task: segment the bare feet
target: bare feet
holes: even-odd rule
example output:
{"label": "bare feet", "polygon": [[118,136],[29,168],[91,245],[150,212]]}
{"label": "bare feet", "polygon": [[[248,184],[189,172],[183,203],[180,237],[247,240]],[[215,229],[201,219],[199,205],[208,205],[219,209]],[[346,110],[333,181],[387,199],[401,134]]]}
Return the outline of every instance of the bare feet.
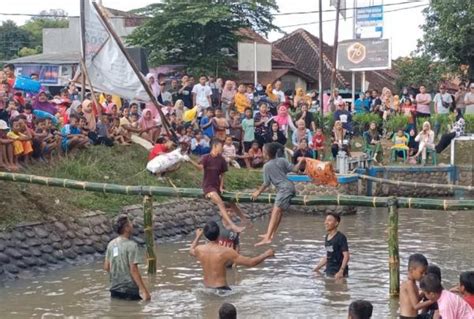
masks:
{"label": "bare feet", "polygon": [[[258,237],[263,238],[267,238],[267,235],[265,234],[260,234],[262,235],[258,235]],[[273,240],[273,236],[272,235],[270,239]]]}
{"label": "bare feet", "polygon": [[273,241],[270,239],[264,238],[259,242],[257,243],[253,246],[257,247],[270,244]]}

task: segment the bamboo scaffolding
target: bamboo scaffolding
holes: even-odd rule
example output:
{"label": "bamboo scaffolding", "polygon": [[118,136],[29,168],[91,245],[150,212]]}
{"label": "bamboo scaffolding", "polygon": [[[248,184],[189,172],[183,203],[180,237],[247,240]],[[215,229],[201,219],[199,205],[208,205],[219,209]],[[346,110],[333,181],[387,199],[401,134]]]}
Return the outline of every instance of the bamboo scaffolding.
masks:
{"label": "bamboo scaffolding", "polygon": [[396,180],[392,180],[380,178],[364,175],[358,175],[358,178],[366,180],[372,181],[383,184],[389,184],[399,186],[407,186],[417,188],[445,189],[452,190],[450,191],[459,190],[467,191],[469,192],[474,191],[474,186],[469,186],[450,184],[440,184],[411,182],[405,181]]}
{"label": "bamboo scaffolding", "polygon": [[[186,198],[203,198],[202,189],[165,187],[153,186],[138,186],[79,181],[74,180],[31,175],[23,174],[0,172],[0,180],[33,184],[104,193],[129,195],[181,197]],[[388,197],[375,197],[351,195],[323,196],[308,196],[297,196],[292,199],[291,204],[304,206],[327,205],[373,207],[387,207]],[[474,210],[474,200],[450,200],[423,198],[410,198],[398,197],[398,206],[402,208],[424,209],[435,210]],[[273,204],[275,199],[276,194],[263,193],[255,200],[253,200],[250,193],[238,192],[224,192],[222,195],[223,200],[238,203],[260,203]]]}
{"label": "bamboo scaffolding", "polygon": [[153,229],[153,222],[152,218],[153,214],[153,200],[151,196],[145,195],[143,198],[144,225],[144,230],[147,256],[148,274],[156,274],[156,259],[154,238]]}
{"label": "bamboo scaffolding", "polygon": [[399,252],[398,229],[398,202],[397,198],[389,198],[387,202],[388,210],[389,214],[388,233],[388,241],[389,263],[389,290],[390,296],[395,297],[399,295],[400,289],[400,273]]}

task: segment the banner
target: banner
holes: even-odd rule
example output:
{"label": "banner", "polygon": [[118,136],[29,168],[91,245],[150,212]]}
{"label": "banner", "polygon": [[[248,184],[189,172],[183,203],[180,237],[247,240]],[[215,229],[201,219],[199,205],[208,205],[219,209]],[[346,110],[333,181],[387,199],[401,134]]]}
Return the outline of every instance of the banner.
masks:
{"label": "banner", "polygon": [[391,59],[390,44],[388,39],[359,39],[357,40],[349,40],[340,42],[338,46],[336,69],[343,71],[361,71],[372,70],[391,69]]}
{"label": "banner", "polygon": [[23,64],[15,64],[16,74],[18,76],[28,77],[29,78],[32,73],[39,75],[39,83],[47,85],[59,85],[60,83],[58,82],[59,78],[59,65],[43,65],[37,64],[39,65]]}
{"label": "banner", "polygon": [[84,13],[85,23],[85,32],[84,36],[85,46],[85,51],[83,55],[90,80],[95,90],[120,96],[125,98],[146,101],[150,100],[140,81],[112,36],[109,33],[95,9],[91,4],[90,0],[86,0]]}

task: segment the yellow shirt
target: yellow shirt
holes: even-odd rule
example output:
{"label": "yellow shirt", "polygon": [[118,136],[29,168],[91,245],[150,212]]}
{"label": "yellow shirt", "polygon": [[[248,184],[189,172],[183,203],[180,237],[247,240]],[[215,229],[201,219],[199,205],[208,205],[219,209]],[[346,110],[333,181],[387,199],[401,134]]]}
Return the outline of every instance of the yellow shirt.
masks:
{"label": "yellow shirt", "polygon": [[235,96],[235,107],[238,113],[242,114],[244,113],[246,108],[250,107],[250,102],[245,94],[238,92],[237,92]]}
{"label": "yellow shirt", "polygon": [[[112,95],[112,102],[117,105],[117,109],[120,110],[122,106],[122,102],[120,97],[115,95]],[[99,98],[99,102],[102,106],[106,99],[104,94],[103,94],[101,94]]]}

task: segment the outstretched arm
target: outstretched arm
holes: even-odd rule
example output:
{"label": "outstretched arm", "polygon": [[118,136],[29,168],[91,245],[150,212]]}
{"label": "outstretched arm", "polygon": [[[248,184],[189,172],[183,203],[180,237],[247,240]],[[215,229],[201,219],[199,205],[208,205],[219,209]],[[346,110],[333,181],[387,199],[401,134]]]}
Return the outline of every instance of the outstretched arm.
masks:
{"label": "outstretched arm", "polygon": [[274,252],[271,248],[264,253],[258,256],[251,258],[252,257],[247,257],[240,255],[236,252],[235,251],[235,256],[233,259],[234,264],[238,265],[242,265],[248,267],[255,267],[266,259],[274,256]]}
{"label": "outstretched arm", "polygon": [[253,200],[254,200],[264,191],[268,188],[268,185],[266,184],[262,184],[255,192],[251,194]]}
{"label": "outstretched arm", "polygon": [[196,236],[192,243],[191,244],[190,250],[189,252],[192,256],[196,257],[196,253],[195,249],[203,233],[203,230],[201,229],[197,229],[196,232]]}
{"label": "outstretched arm", "polygon": [[199,170],[203,170],[203,165],[198,163],[195,161],[191,159],[188,161]]}

